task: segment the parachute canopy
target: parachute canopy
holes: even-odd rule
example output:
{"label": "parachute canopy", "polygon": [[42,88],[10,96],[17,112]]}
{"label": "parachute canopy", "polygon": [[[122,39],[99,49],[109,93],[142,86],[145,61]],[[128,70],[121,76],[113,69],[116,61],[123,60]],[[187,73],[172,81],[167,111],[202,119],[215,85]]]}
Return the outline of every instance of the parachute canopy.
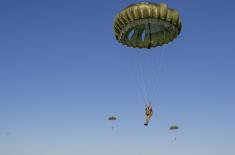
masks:
{"label": "parachute canopy", "polygon": [[178,130],[180,128],[176,125],[172,125],[172,127],[171,125],[169,129],[172,130]]}
{"label": "parachute canopy", "polygon": [[107,118],[109,119],[108,120],[112,121],[117,120],[117,117],[115,116],[111,116]]}
{"label": "parachute canopy", "polygon": [[178,11],[167,7],[167,5],[163,3],[159,4],[155,3],[141,2],[143,3],[138,3],[130,5],[123,10],[115,17],[114,26],[114,30],[116,39],[121,43],[129,47],[138,48],[150,48],[154,47],[161,46],[168,43],[174,39],[180,34],[181,28],[181,20]]}

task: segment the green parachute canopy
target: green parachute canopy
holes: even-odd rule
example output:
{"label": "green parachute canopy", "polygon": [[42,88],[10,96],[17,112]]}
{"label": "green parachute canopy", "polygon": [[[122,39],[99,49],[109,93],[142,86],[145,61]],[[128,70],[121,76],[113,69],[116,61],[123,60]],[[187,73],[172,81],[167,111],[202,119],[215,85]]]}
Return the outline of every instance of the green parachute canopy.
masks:
{"label": "green parachute canopy", "polygon": [[178,130],[180,128],[176,125],[172,125],[172,127],[171,125],[169,129],[172,130]]}
{"label": "green parachute canopy", "polygon": [[138,3],[130,5],[123,10],[115,17],[114,26],[114,30],[116,39],[121,43],[129,47],[138,48],[150,48],[154,47],[161,46],[168,43],[172,41],[180,34],[181,28],[181,20],[178,11],[167,7],[167,5],[163,3],[159,4],[155,3],[141,2],[143,3]]}
{"label": "green parachute canopy", "polygon": [[107,118],[109,119],[108,120],[112,121],[117,120],[117,117],[115,116],[111,116]]}

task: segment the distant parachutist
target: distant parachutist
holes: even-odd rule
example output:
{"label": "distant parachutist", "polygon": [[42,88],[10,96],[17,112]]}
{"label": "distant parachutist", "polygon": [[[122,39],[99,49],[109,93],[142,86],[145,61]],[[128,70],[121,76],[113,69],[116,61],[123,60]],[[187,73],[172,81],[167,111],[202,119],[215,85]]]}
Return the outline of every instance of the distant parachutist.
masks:
{"label": "distant parachutist", "polygon": [[[171,125],[169,128],[169,130],[173,131],[177,131],[179,128],[179,126],[175,125]],[[174,137],[175,142],[176,141],[176,137]]]}
{"label": "distant parachutist", "polygon": [[[112,116],[108,117],[108,120],[111,122],[118,120],[117,119],[117,117],[115,116]],[[114,126],[112,122],[112,131],[113,129],[114,131]]]}

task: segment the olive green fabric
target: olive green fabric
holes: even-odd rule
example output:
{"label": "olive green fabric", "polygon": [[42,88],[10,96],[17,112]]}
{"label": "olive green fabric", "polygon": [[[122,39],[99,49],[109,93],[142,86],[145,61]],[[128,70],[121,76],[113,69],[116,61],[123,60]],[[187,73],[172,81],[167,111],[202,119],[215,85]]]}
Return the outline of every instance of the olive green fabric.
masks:
{"label": "olive green fabric", "polygon": [[172,125],[172,127],[171,125],[169,129],[172,130],[176,130],[180,128],[176,125]]}
{"label": "olive green fabric", "polygon": [[166,4],[148,3],[139,3],[133,4],[129,6],[122,11],[115,17],[114,26],[114,31],[116,39],[121,43],[129,47],[140,48],[150,48],[160,46],[168,43],[174,39],[178,36],[181,30],[181,20],[178,11],[168,8]]}
{"label": "olive green fabric", "polygon": [[112,121],[113,120],[117,120],[117,117],[113,116],[112,116],[107,119]]}

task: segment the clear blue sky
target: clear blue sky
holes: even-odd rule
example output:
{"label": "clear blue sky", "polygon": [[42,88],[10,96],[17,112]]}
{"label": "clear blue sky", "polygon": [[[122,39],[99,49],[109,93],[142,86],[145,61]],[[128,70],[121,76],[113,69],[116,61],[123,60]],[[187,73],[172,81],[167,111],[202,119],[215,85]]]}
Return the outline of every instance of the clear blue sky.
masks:
{"label": "clear blue sky", "polygon": [[[128,52],[134,50],[122,46],[116,42],[113,33],[113,19],[118,12],[131,3],[138,2],[133,0],[128,1],[124,0],[62,1],[25,1],[1,0],[0,5],[0,155],[7,155],[144,155],[148,153],[163,155],[235,155],[235,148],[235,52],[235,22],[234,18],[235,12],[233,0],[216,1],[208,0],[201,1],[197,0],[164,0],[170,7],[178,9],[182,17],[183,23],[182,33],[175,41],[165,47],[168,52],[168,57],[164,71],[161,76],[154,117],[149,128],[144,127],[143,103],[140,97],[128,65]],[[106,119],[110,114],[115,114],[120,117],[113,132]],[[173,140],[174,134],[169,131],[168,126],[173,123],[177,123],[182,128],[176,133],[177,141]]]}

